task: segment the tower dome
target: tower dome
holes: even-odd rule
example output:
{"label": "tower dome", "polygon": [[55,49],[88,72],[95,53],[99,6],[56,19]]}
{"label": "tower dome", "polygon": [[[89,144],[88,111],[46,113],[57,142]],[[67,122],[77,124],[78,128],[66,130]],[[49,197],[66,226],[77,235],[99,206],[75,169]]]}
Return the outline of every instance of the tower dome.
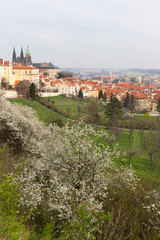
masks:
{"label": "tower dome", "polygon": [[27,48],[26,55],[31,55],[29,49],[28,45]]}
{"label": "tower dome", "polygon": [[25,64],[26,66],[31,65],[32,65],[31,54],[29,50],[29,48],[27,45],[27,50],[25,56]]}

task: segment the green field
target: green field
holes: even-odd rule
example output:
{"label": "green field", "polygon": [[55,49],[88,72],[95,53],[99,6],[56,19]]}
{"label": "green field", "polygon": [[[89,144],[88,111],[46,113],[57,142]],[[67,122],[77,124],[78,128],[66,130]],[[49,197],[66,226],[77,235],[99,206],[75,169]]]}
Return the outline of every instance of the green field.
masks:
{"label": "green field", "polygon": [[[122,130],[117,142],[118,144],[118,148],[122,153],[126,153],[133,149],[136,149],[137,151],[135,155],[131,160],[131,164],[137,175],[142,181],[142,182],[148,186],[150,186],[156,188],[160,188],[160,162],[159,162],[153,167],[151,167],[150,160],[150,159],[147,152],[144,147],[143,141],[142,134],[141,132],[137,130],[133,131],[132,137],[131,140],[131,146],[129,146],[130,130]],[[101,143],[106,145],[106,141],[102,138],[96,137],[95,142]],[[121,158],[128,160],[123,165],[129,167],[129,157],[125,156]],[[104,130],[102,131],[107,131],[112,136],[113,132],[108,130]],[[119,165],[123,164],[121,160],[122,159],[120,159],[118,163],[117,164]],[[148,132],[144,133],[148,135]]]}
{"label": "green field", "polygon": [[34,111],[35,109],[36,115],[39,119],[39,120],[44,122],[48,124],[48,123],[52,123],[54,121],[58,119],[61,119],[63,123],[66,123],[67,121],[66,119],[53,112],[45,107],[40,105],[39,103],[29,100],[22,98],[18,98],[14,99],[10,99],[8,100],[12,103],[16,103],[20,104],[25,105],[33,109]]}
{"label": "green field", "polygon": [[[106,119],[105,110],[105,106],[100,105],[99,101],[95,100],[91,100],[81,99],[83,100],[78,99],[74,99],[60,95],[55,97],[43,98],[44,99],[52,101],[50,102],[54,101],[54,105],[57,109],[58,112],[63,115],[66,116],[70,119],[79,119],[85,116],[86,118],[87,123],[93,123],[92,119],[93,117],[92,113],[93,107],[90,111],[89,107],[89,103],[94,103],[94,108],[98,107],[97,108],[97,112],[94,113],[98,113],[99,118],[100,119],[96,122],[101,125],[108,125],[109,123],[107,117]],[[150,117],[148,117],[143,114],[136,114],[135,116],[134,114],[133,122],[134,128],[139,129],[141,129],[144,125],[145,129],[151,129],[153,124],[152,124],[154,120],[155,124],[156,124],[157,117],[148,116]],[[130,119],[119,119],[118,122],[118,127],[125,128],[130,128]],[[47,102],[46,100],[46,104],[47,106]]]}
{"label": "green field", "polygon": [[[148,184],[150,184],[155,187],[159,187],[160,185],[160,170],[159,166],[153,168],[151,167],[149,157],[146,151],[143,146],[143,142],[142,135],[140,131],[135,130],[132,137],[131,144],[131,148],[140,148],[140,151],[133,157],[132,161],[132,165],[137,174],[142,180]],[[48,124],[56,120],[57,119],[61,119],[66,124],[67,120],[36,102],[35,102],[21,98],[16,98],[18,99],[12,99],[8,100],[11,102],[15,102],[19,104],[28,105],[26,106],[30,107],[35,110],[36,114],[40,120]],[[50,98],[53,100],[54,98],[55,105],[60,109],[66,112],[70,109],[70,115],[72,119],[76,118],[78,116],[77,111],[78,106],[80,106],[83,111],[87,113],[87,108],[86,106],[88,102],[86,101],[81,101],[75,100],[61,96],[57,96],[59,97]],[[129,130],[123,130],[120,137],[118,141],[119,147],[119,149],[123,152],[124,152],[128,151],[129,147],[129,134],[130,134]],[[95,140],[99,142],[99,138]],[[84,115],[82,114],[83,115],[79,115],[79,117]]]}
{"label": "green field", "polygon": [[61,95],[59,96],[46,98],[49,99],[54,100],[54,103],[57,108],[61,111],[68,115],[70,119],[78,119],[84,116],[89,114],[88,112],[87,105],[89,101],[87,100],[77,100],[70,98],[65,97]]}
{"label": "green field", "polygon": [[[139,149],[139,150],[135,156],[133,156],[132,162],[132,166],[136,172],[138,176],[139,177],[148,184],[150,183],[151,184],[155,187],[159,187],[160,185],[160,170],[159,165],[155,166],[152,168],[151,166],[149,157],[147,152],[144,148],[143,144],[142,133],[138,131],[135,130],[132,137],[131,144],[131,148]],[[122,151],[127,152],[129,149],[129,131],[123,131],[123,132],[118,142],[119,143],[119,147]]]}

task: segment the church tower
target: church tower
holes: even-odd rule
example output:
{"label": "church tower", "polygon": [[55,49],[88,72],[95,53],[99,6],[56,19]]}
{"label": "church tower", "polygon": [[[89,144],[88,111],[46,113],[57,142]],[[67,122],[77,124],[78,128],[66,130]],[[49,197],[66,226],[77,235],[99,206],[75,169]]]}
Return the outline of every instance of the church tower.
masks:
{"label": "church tower", "polygon": [[15,49],[15,46],[13,49],[12,59],[12,63],[18,62],[17,61]]}
{"label": "church tower", "polygon": [[23,66],[24,63],[24,57],[23,48],[21,47],[20,60],[20,64],[21,62]]}
{"label": "church tower", "polygon": [[27,50],[25,56],[25,65],[27,66],[32,64],[31,56],[28,45],[27,48]]}

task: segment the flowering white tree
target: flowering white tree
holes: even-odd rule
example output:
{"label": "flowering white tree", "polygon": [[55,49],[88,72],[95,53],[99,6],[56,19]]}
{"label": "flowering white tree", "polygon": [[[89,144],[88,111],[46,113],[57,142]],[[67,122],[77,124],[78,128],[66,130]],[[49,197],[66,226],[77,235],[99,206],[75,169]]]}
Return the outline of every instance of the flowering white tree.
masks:
{"label": "flowering white tree", "polygon": [[94,142],[95,137],[109,137],[105,131],[96,131],[90,126],[79,124],[66,125],[63,129],[56,126],[45,126],[45,124],[38,121],[37,117],[33,115],[33,111],[27,107],[9,103],[1,97],[0,102],[0,132],[7,131],[10,139],[11,145],[15,143],[20,144],[27,160],[22,165],[22,169],[16,177],[16,181],[19,181],[22,193],[21,201],[21,205],[35,209],[40,205],[46,206],[48,210],[52,212],[56,210],[59,215],[66,218],[70,218],[73,212],[72,208],[73,204],[78,205],[89,203],[90,207],[96,210],[101,209],[103,200],[107,195],[108,186],[114,181],[119,178],[131,187],[135,186],[136,180],[132,170],[128,170],[117,168],[115,163],[111,160],[118,158],[120,153],[116,149],[112,151],[101,143],[101,145]]}

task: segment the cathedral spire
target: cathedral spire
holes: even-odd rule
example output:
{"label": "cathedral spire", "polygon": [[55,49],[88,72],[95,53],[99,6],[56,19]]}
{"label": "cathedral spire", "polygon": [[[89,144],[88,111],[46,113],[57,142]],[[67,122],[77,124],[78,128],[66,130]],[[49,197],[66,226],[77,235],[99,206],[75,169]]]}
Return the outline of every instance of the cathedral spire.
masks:
{"label": "cathedral spire", "polygon": [[15,46],[13,49],[12,59],[12,63],[15,63],[17,59],[16,56]]}
{"label": "cathedral spire", "polygon": [[20,63],[24,64],[24,57],[23,48],[21,47],[20,59]]}

